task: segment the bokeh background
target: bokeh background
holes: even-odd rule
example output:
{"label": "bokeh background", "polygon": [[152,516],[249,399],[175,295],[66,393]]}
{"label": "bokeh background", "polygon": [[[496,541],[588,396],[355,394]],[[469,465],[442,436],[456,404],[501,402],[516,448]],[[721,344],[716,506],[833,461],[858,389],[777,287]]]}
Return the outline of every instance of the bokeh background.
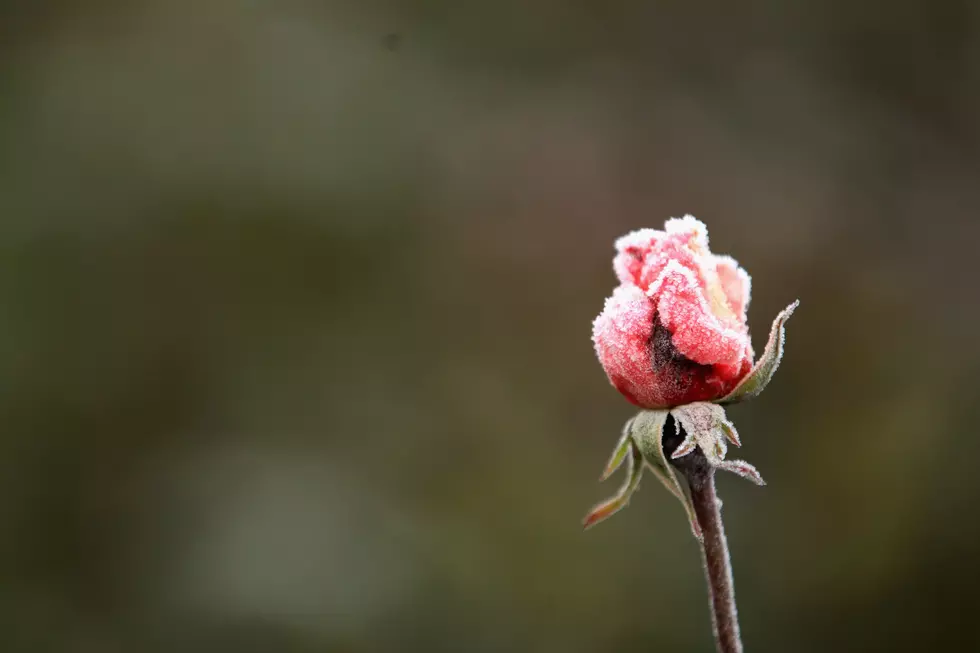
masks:
{"label": "bokeh background", "polygon": [[690,212],[708,222],[714,251],[735,255],[755,278],[750,321],[759,351],[775,313],[798,296],[784,364],[763,397],[730,410],[744,438],[740,454],[757,465],[770,484],[762,490],[733,477],[720,479],[748,651],[979,651],[980,538],[978,276],[980,226],[980,3],[966,1],[640,2],[316,0],[6,0],[0,3],[0,644],[3,652],[516,652],[711,651],[712,643],[698,553],[678,504],[649,478],[626,512],[584,535],[579,519],[620,481],[595,482],[631,408],[608,384],[590,348],[591,322],[613,286],[612,241],[626,231]]}

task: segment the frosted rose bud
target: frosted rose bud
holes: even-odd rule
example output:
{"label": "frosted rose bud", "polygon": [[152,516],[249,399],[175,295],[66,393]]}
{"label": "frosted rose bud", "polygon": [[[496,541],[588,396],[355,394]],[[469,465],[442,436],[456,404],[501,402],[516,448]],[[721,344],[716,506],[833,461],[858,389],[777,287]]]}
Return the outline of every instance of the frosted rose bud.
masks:
{"label": "frosted rose bud", "polygon": [[731,258],[710,253],[706,225],[691,216],[667,220],[664,231],[645,229],[630,233],[617,241],[614,268],[620,283],[594,323],[593,338],[597,355],[613,386],[635,405],[648,409],[663,409],[696,402],[720,400],[730,394],[753,369],[753,352],[745,318],[750,296],[750,276]]}
{"label": "frosted rose bud", "polygon": [[[743,460],[726,460],[729,443],[741,447],[740,437],[722,405],[755,397],[768,385],[783,356],[786,323],[800,302],[793,302],[775,318],[763,354],[755,364],[746,319],[750,288],[749,275],[730,257],[711,254],[705,225],[691,216],[666,221],[665,230],[642,229],[617,240],[614,268],[620,283],[593,324],[593,339],[597,355],[613,386],[643,410],[628,422],[601,478],[605,479],[628,460],[626,481],[616,495],[596,505],[583,521],[586,529],[611,516],[627,505],[638,486],[643,471],[647,467],[685,507],[695,538],[703,537],[691,496],[683,490],[673,467],[686,464],[687,472],[719,469],[732,472],[759,485],[765,484],[756,468]],[[665,441],[669,434],[673,443],[668,447]]]}

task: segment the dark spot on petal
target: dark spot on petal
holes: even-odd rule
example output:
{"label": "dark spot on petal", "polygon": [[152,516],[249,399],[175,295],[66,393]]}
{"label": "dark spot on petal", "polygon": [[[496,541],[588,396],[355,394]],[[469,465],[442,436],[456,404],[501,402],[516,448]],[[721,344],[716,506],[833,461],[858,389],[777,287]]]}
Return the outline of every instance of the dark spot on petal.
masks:
{"label": "dark spot on petal", "polygon": [[649,343],[651,365],[658,378],[658,382],[665,385],[670,385],[669,396],[681,397],[698,381],[704,381],[712,375],[713,370],[712,366],[699,364],[689,359],[680,353],[672,341],[672,334],[660,321],[658,312],[654,312],[653,327]]}
{"label": "dark spot on petal", "polygon": [[672,367],[679,371],[692,372],[711,372],[711,366],[699,364],[682,355],[673,343],[671,332],[661,323],[658,312],[655,312],[653,318],[653,327],[650,339],[652,367],[654,371],[658,373],[668,366]]}

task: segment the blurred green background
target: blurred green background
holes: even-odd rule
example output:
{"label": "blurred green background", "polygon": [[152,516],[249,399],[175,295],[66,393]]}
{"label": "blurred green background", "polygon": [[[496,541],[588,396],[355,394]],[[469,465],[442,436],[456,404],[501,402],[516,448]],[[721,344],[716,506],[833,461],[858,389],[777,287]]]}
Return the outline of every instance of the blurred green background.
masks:
{"label": "blurred green background", "polygon": [[591,321],[612,289],[612,241],[626,231],[691,212],[709,224],[713,251],[734,255],[754,277],[750,321],[759,351],[775,312],[799,296],[783,366],[762,398],[730,410],[745,443],[738,455],[756,464],[770,484],[762,490],[731,476],[721,479],[747,651],[978,651],[980,447],[977,251],[980,239],[980,3],[964,1],[518,1],[2,0],[0,14],[0,649],[5,652],[516,652],[711,651],[709,616],[698,553],[678,504],[649,477],[627,511],[583,535],[579,519],[620,481],[595,482],[632,408],[609,385],[590,348]]}

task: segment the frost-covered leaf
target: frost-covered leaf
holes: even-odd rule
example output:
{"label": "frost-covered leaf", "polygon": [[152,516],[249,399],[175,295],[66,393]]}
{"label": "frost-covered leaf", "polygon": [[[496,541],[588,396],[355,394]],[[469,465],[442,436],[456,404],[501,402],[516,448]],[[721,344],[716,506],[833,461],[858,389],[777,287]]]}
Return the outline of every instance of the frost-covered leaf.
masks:
{"label": "frost-covered leaf", "polygon": [[734,473],[760,486],[766,486],[765,482],[754,466],[742,460],[733,460],[731,461],[722,461],[714,465],[718,469],[720,469]]}
{"label": "frost-covered leaf", "polygon": [[607,464],[599,480],[604,481],[610,477],[620,466],[629,453],[631,445],[630,434],[630,429],[633,421],[631,418],[624,426],[621,437]]}
{"label": "frost-covered leaf", "polygon": [[800,303],[796,300],[780,313],[774,320],[766,347],[762,355],[749,374],[727,395],[718,401],[722,404],[727,404],[746,400],[754,397],[761,393],[767,385],[778,367],[782,357],[785,339],[785,324]]}
{"label": "frost-covered leaf", "polygon": [[642,474],[643,459],[636,445],[627,437],[626,457],[629,463],[626,480],[617,494],[611,498],[597,504],[583,520],[583,527],[587,529],[610,517],[628,504],[630,498],[638,487]]}
{"label": "frost-covered leaf", "polygon": [[720,422],[720,426],[728,440],[737,447],[741,447],[740,439],[737,431],[732,422],[726,418]]}
{"label": "frost-covered leaf", "polygon": [[694,451],[698,447],[698,442],[693,434],[688,434],[671,455],[672,459],[680,458]]}
{"label": "frost-covered leaf", "polygon": [[675,470],[668,462],[663,449],[662,438],[668,412],[660,409],[640,412],[634,419],[631,426],[631,437],[638,447],[646,463],[654,474],[661,482],[681,503],[688,517],[693,534],[699,540],[703,537],[691,501],[677,477]]}
{"label": "frost-covered leaf", "polygon": [[[686,434],[685,440],[673,455],[676,459],[693,451],[695,443],[712,464],[724,460],[727,450],[728,431],[723,425],[730,425],[722,407],[708,402],[697,402],[672,409],[670,413]],[[681,450],[687,444],[687,450]]]}
{"label": "frost-covered leaf", "polygon": [[[728,419],[722,406],[705,402],[699,402],[671,409],[670,413],[686,434],[685,440],[672,457],[678,458],[689,453],[693,448],[692,442],[701,450],[712,467],[734,473],[759,485],[766,485],[754,466],[742,460],[726,461],[728,441],[740,446],[739,438],[734,426]],[[686,444],[690,450],[681,451]]]}

